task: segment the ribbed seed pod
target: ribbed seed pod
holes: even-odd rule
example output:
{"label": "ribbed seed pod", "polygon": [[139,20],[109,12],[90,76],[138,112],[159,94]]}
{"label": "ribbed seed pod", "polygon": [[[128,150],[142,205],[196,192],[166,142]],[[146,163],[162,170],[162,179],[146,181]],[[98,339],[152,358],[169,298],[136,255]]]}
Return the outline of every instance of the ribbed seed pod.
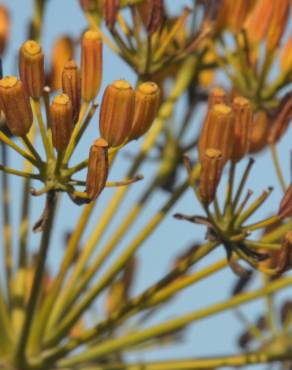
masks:
{"label": "ribbed seed pod", "polygon": [[62,36],[56,40],[53,46],[52,52],[51,63],[50,86],[53,91],[61,88],[62,84],[62,74],[65,63],[69,60],[73,59],[74,55],[74,45],[73,41],[70,37],[66,36]]}
{"label": "ribbed seed pod", "polygon": [[10,27],[10,18],[8,10],[5,5],[0,5],[0,55],[1,57],[4,52],[6,47],[7,41],[9,35]]}
{"label": "ribbed seed pod", "polygon": [[283,47],[281,51],[280,58],[280,62],[281,72],[286,74],[290,72],[292,68],[292,35],[291,35]]}
{"label": "ribbed seed pod", "polygon": [[139,86],[135,92],[135,109],[134,118],[131,130],[129,134],[129,140],[137,139],[146,133],[149,129],[153,121],[156,116],[159,106],[160,100],[160,90],[157,84],[153,82],[145,82]]}
{"label": "ribbed seed pod", "polygon": [[23,83],[14,76],[8,76],[0,80],[0,94],[1,108],[5,115],[6,119],[6,123],[11,133],[12,134],[18,136],[25,136],[29,131],[32,125],[33,121],[33,116],[30,104],[28,95],[26,93]]}
{"label": "ribbed seed pod", "polygon": [[257,43],[261,42],[266,35],[269,28],[273,13],[274,9],[274,1],[268,0],[258,0],[257,2],[245,21],[244,28],[247,34],[248,40],[253,43]]}
{"label": "ribbed seed pod", "polygon": [[110,147],[116,147],[121,145],[128,137],[130,133],[134,117],[135,103],[135,94],[131,86],[127,81],[121,80],[117,80],[108,86],[105,91],[103,97],[100,110],[100,119],[99,124],[101,136],[107,141]]}
{"label": "ribbed seed pod", "polygon": [[205,151],[209,148],[219,149],[222,153],[223,161],[225,163],[229,160],[231,155],[234,132],[232,111],[230,107],[224,104],[215,104],[207,113],[206,119],[205,119],[201,135],[200,136],[198,148],[200,161],[202,161]]}
{"label": "ribbed seed pod", "polygon": [[234,129],[233,148],[231,156],[231,159],[234,163],[239,161],[248,153],[250,142],[252,129],[253,119],[253,113],[252,108],[250,102],[246,99],[242,97],[238,97],[233,100],[232,106],[234,121]]}
{"label": "ribbed seed pod", "polygon": [[211,91],[208,98],[208,109],[210,109],[216,104],[227,104],[228,100],[225,90],[219,87],[216,87],[211,90]]}
{"label": "ribbed seed pod", "polygon": [[73,111],[72,104],[67,94],[62,94],[55,97],[50,107],[50,121],[51,125],[52,133],[53,144],[57,151],[61,152],[65,150],[69,142],[72,133],[73,127]]}
{"label": "ribbed seed pod", "polygon": [[282,0],[277,2],[277,4],[274,8],[274,9],[269,29],[267,37],[267,48],[271,51],[275,49],[279,44],[280,40],[282,36],[285,31],[290,12],[291,0]]}
{"label": "ribbed seed pod", "polygon": [[42,97],[45,82],[44,59],[44,55],[42,51],[41,47],[38,43],[33,40],[29,40],[24,43],[20,49],[19,56],[19,68],[20,78],[22,81],[29,96],[35,99]]}
{"label": "ribbed seed pod", "polygon": [[214,199],[218,185],[220,181],[224,164],[222,154],[220,150],[210,148],[205,151],[203,158],[200,178],[200,194],[202,201],[205,205],[209,205]]}
{"label": "ribbed seed pod", "polygon": [[99,138],[94,143],[91,147],[90,150],[88,164],[88,169],[86,183],[86,192],[91,200],[96,199],[103,189],[104,189],[108,175],[108,166],[109,168],[108,159],[108,144],[105,139]]}
{"label": "ribbed seed pod", "polygon": [[82,39],[81,52],[81,76],[82,86],[81,90],[82,94],[82,98],[86,101],[90,101],[94,99],[98,93],[100,88],[102,77],[102,42],[98,33],[90,30],[85,32]]}
{"label": "ribbed seed pod", "polygon": [[274,120],[271,127],[268,138],[268,142],[274,144],[279,141],[286,132],[288,128],[290,120],[291,120],[292,116],[292,94],[288,93],[282,100],[278,109]]}
{"label": "ribbed seed pod", "polygon": [[283,219],[284,218],[288,217],[292,217],[292,185],[291,183],[284,195],[280,203],[280,207],[278,213],[279,217]]}
{"label": "ribbed seed pod", "polygon": [[78,119],[80,110],[81,102],[81,81],[79,68],[74,60],[71,60],[65,63],[62,75],[62,89],[64,93],[68,95],[71,101],[73,109],[73,122],[76,122]]}
{"label": "ribbed seed pod", "polygon": [[249,153],[256,153],[260,151],[265,148],[268,144],[269,122],[269,120],[266,112],[264,111],[259,111],[256,115],[254,119],[254,121],[252,125],[251,136],[250,142]]}

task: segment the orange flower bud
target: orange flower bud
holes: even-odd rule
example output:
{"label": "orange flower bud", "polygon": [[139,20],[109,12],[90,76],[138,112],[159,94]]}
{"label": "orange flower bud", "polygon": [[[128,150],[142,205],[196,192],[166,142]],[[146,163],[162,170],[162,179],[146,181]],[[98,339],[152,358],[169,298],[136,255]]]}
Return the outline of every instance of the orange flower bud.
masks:
{"label": "orange flower bud", "polygon": [[50,75],[50,86],[53,91],[61,88],[62,82],[62,74],[65,63],[69,60],[73,59],[74,55],[74,46],[73,42],[71,38],[67,36],[62,36],[56,40],[53,46],[52,56],[51,61],[51,65],[52,67]]}
{"label": "orange flower bud", "polygon": [[108,175],[108,166],[109,168],[108,159],[108,144],[105,139],[99,138],[94,143],[91,147],[90,150],[88,164],[88,169],[86,183],[86,192],[91,200],[96,199],[103,189],[104,189]]}
{"label": "orange flower bud", "polygon": [[279,217],[283,219],[284,218],[288,217],[292,217],[292,184],[290,184],[290,185],[286,191],[280,203],[280,207],[278,213]]}
{"label": "orange flower bud", "polygon": [[261,42],[266,35],[271,21],[274,8],[274,1],[268,0],[258,0],[256,4],[248,16],[245,22],[244,27],[247,33],[248,40],[252,43],[257,43]]}
{"label": "orange flower bud", "polygon": [[265,147],[266,147],[268,143],[269,123],[268,117],[266,112],[262,111],[259,111],[256,115],[253,123],[252,126],[250,142],[249,153],[256,153],[260,151]]}
{"label": "orange flower bud", "polygon": [[279,2],[277,2],[277,4],[274,8],[270,26],[268,31],[267,40],[267,48],[271,51],[272,51],[277,47],[282,36],[285,30],[290,12],[291,0],[282,0]]}
{"label": "orange flower bud", "polygon": [[216,104],[227,104],[228,99],[225,90],[219,87],[216,87],[212,89],[209,95],[208,102],[208,109],[210,109]]}
{"label": "orange flower bud", "polygon": [[20,78],[22,81],[29,96],[35,99],[39,98],[43,94],[43,90],[45,82],[44,61],[44,55],[42,51],[41,46],[36,42],[32,40],[29,40],[24,43],[20,49],[19,56],[19,68]]}
{"label": "orange flower bud", "polygon": [[157,113],[159,105],[160,99],[160,90],[157,84],[153,82],[145,82],[138,87],[135,93],[135,111],[134,118],[131,130],[129,136],[129,140],[137,139],[146,133],[149,129]]}
{"label": "orange flower bud", "polygon": [[102,77],[102,42],[98,33],[94,31],[88,31],[84,33],[82,40],[81,65],[82,97],[85,101],[89,101],[94,99],[98,93],[100,88]]}
{"label": "orange flower bud", "polygon": [[10,18],[9,13],[7,9],[4,5],[0,5],[0,56],[3,54],[6,46],[9,33],[10,29]]}
{"label": "orange flower bud", "polygon": [[73,59],[65,63],[64,68],[62,75],[62,88],[64,93],[68,95],[71,101],[73,109],[73,122],[76,122],[78,119],[80,110],[81,102],[81,85],[80,72],[76,63]]}
{"label": "orange flower bud", "polygon": [[250,142],[253,120],[253,113],[252,108],[250,102],[246,99],[242,97],[238,97],[233,100],[232,109],[233,109],[234,123],[234,135],[233,148],[231,158],[232,162],[238,162],[248,153]]}
{"label": "orange flower bud", "polygon": [[200,194],[202,201],[205,205],[209,205],[214,199],[218,185],[220,181],[224,164],[222,154],[220,150],[210,148],[205,151],[202,161],[202,165],[200,177]]}
{"label": "orange flower bud", "polygon": [[275,144],[275,143],[279,141],[286,132],[288,128],[290,120],[291,120],[292,116],[292,94],[288,93],[282,100],[279,107],[274,120],[271,127],[268,138],[269,143]]}
{"label": "orange flower bud", "polygon": [[28,96],[25,91],[23,83],[14,76],[8,76],[0,80],[0,92],[1,108],[5,115],[6,119],[6,123],[11,133],[12,134],[18,136],[25,136],[29,131],[32,125],[33,121],[33,116]]}
{"label": "orange flower bud", "polygon": [[117,14],[119,10],[119,1],[117,0],[103,0],[103,4],[104,18],[105,18],[106,24],[109,29],[113,29],[116,21]]}
{"label": "orange flower bud", "polygon": [[55,97],[50,107],[50,121],[52,130],[52,134],[53,144],[57,151],[64,151],[68,144],[72,133],[73,127],[73,110],[71,102],[67,94],[62,94]]}
{"label": "orange flower bud", "polygon": [[199,157],[201,161],[207,148],[212,148],[217,149],[222,152],[223,162],[226,163],[230,158],[231,153],[232,149],[233,131],[234,130],[233,125],[232,111],[231,108],[224,104],[216,104],[209,110],[208,110],[207,114],[200,137],[198,146],[199,150]]}
{"label": "orange flower bud", "polygon": [[283,47],[280,56],[280,65],[282,73],[284,73],[286,74],[292,71],[292,35],[291,35]]}
{"label": "orange flower bud", "polygon": [[135,103],[135,94],[131,86],[127,81],[122,80],[118,80],[106,87],[103,97],[100,110],[100,120],[99,124],[101,136],[106,139],[110,147],[117,147],[124,143],[130,133],[134,117]]}

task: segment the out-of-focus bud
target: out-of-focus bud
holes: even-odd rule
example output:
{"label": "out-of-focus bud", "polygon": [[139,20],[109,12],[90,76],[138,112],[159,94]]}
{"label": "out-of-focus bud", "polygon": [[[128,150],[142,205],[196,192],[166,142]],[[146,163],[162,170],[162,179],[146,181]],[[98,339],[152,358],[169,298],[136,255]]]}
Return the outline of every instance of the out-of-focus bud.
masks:
{"label": "out-of-focus bud", "polygon": [[135,111],[134,118],[131,130],[129,134],[129,140],[137,139],[146,133],[149,129],[153,121],[156,116],[158,110],[160,99],[160,90],[157,84],[150,82],[145,82],[138,87],[135,93]]}
{"label": "out-of-focus bud", "polygon": [[227,104],[228,100],[225,90],[219,87],[214,87],[211,91],[209,95],[208,102],[208,109],[210,109],[216,104]]}
{"label": "out-of-focus bud", "polygon": [[274,7],[273,13],[267,37],[267,46],[268,50],[273,51],[279,44],[279,42],[285,30],[289,16],[291,3],[291,0],[282,0],[279,2],[275,2],[278,3]]}
{"label": "out-of-focus bud", "polygon": [[246,31],[248,39],[251,43],[257,43],[261,42],[266,35],[271,21],[275,2],[270,0],[258,0],[256,4],[248,16],[245,22],[244,27]]}
{"label": "out-of-focus bud", "polygon": [[0,94],[1,108],[5,114],[7,126],[12,134],[18,136],[25,136],[29,131],[31,127],[33,120],[33,116],[30,104],[28,95],[26,93],[23,83],[14,76],[8,76],[0,80]]}
{"label": "out-of-focus bud", "polygon": [[53,144],[57,151],[61,152],[65,150],[69,142],[72,133],[73,127],[73,111],[72,104],[67,94],[62,94],[55,97],[50,107],[50,121],[52,130],[52,134]]}
{"label": "out-of-focus bud", "polygon": [[35,99],[42,97],[45,82],[44,61],[44,55],[42,51],[41,47],[38,43],[33,40],[29,40],[24,43],[20,49],[19,56],[19,69],[20,77],[29,96]]}
{"label": "out-of-focus bud", "polygon": [[109,168],[108,159],[108,143],[104,139],[100,138],[94,142],[90,149],[88,164],[88,169],[86,183],[86,192],[91,200],[96,199],[103,189],[104,189],[108,175],[108,166]]}
{"label": "out-of-focus bud", "polygon": [[164,7],[164,1],[162,0],[149,0],[148,3],[148,17],[146,27],[147,30],[150,35],[157,31],[159,31],[162,26],[164,19],[165,14]]}
{"label": "out-of-focus bud", "polygon": [[81,85],[80,72],[76,63],[73,59],[64,64],[64,69],[62,75],[62,88],[64,93],[68,95],[71,101],[73,109],[73,122],[77,121],[79,116],[81,101]]}
{"label": "out-of-focus bud", "polygon": [[280,56],[280,65],[282,73],[288,73],[292,71],[292,35],[291,35],[283,47]]}
{"label": "out-of-focus bud", "polygon": [[270,143],[274,144],[280,140],[282,136],[286,133],[287,129],[288,129],[289,123],[292,117],[292,94],[288,93],[282,100],[278,109],[273,123],[269,133],[268,139],[269,143]]}
{"label": "out-of-focus bud", "polygon": [[9,13],[7,9],[4,5],[0,5],[0,56],[4,53],[8,38],[10,29],[10,18]]}
{"label": "out-of-focus bud", "polygon": [[124,143],[130,133],[133,121],[135,109],[135,94],[130,84],[124,80],[117,80],[108,86],[105,91],[103,97],[100,110],[100,119],[99,124],[101,136],[106,139],[110,147],[117,147]]}
{"label": "out-of-focus bud", "polygon": [[[213,82],[216,75],[216,71],[213,69],[206,69],[201,71],[198,77],[199,77],[199,82],[200,86],[205,87],[205,88],[210,86]],[[216,55],[215,54],[212,50],[208,50],[204,56],[204,64],[208,64],[215,63],[216,59]]]}
{"label": "out-of-focus bud", "polygon": [[88,12],[92,11],[96,9],[96,1],[94,0],[79,0],[80,6],[84,12]]}
{"label": "out-of-focus bud", "polygon": [[224,28],[228,28],[234,33],[238,33],[242,29],[245,19],[250,8],[249,0],[239,0],[235,1],[231,0],[224,0],[219,8],[219,11],[217,19],[216,28],[217,32],[221,32]]}
{"label": "out-of-focus bud", "polygon": [[234,121],[234,135],[233,148],[231,158],[232,162],[237,162],[241,160],[248,152],[249,148],[252,129],[253,119],[253,113],[252,108],[250,102],[246,99],[242,97],[238,97],[233,100],[232,106]]}
{"label": "out-of-focus bud", "polygon": [[284,195],[284,196],[281,201],[280,206],[278,213],[279,217],[282,219],[288,217],[292,217],[292,184],[290,184],[290,185]]}
{"label": "out-of-focus bud", "polygon": [[234,127],[233,126],[233,120],[232,111],[230,107],[224,104],[215,104],[208,112],[204,123],[198,146],[199,150],[199,157],[202,162],[205,151],[209,148],[217,149],[221,151],[222,155],[223,163],[225,163],[230,159],[232,148]]}
{"label": "out-of-focus bud", "polygon": [[222,173],[224,162],[223,163],[222,151],[210,148],[205,151],[204,156],[202,162],[202,167],[200,177],[200,194],[202,201],[205,205],[209,205],[214,199],[216,192]]}
{"label": "out-of-focus bud", "polygon": [[98,93],[100,88],[102,77],[102,42],[98,33],[90,30],[85,32],[82,39],[81,54],[81,76],[82,86],[81,90],[82,94],[82,98],[86,101],[90,101],[94,99]]}
{"label": "out-of-focus bud", "polygon": [[66,36],[62,36],[56,40],[53,46],[52,52],[51,65],[50,82],[50,86],[53,91],[61,88],[62,82],[62,74],[65,63],[69,60],[73,59],[74,55],[74,46],[73,41],[70,37]]}
{"label": "out-of-focus bud", "polygon": [[267,146],[268,142],[269,124],[267,113],[263,111],[259,111],[256,115],[253,122],[252,126],[250,142],[249,153],[256,153],[260,151]]}
{"label": "out-of-focus bud", "polygon": [[119,9],[119,0],[103,0],[103,6],[104,16],[106,23],[107,26],[110,30],[114,28],[116,21],[117,16]]}

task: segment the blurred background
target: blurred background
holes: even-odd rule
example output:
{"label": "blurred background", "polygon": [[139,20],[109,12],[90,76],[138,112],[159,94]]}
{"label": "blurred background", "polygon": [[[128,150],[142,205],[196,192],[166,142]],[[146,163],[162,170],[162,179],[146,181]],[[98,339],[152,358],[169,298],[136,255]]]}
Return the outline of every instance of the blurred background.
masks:
{"label": "blurred background", "polygon": [[[134,288],[134,294],[139,292],[158,279],[169,269],[175,257],[195,242],[204,240],[205,228],[176,220],[171,216],[177,212],[188,214],[198,214],[201,210],[190,188],[175,206],[173,210],[138,252],[138,272]],[[168,358],[191,357],[234,353],[238,351],[237,339],[244,327],[235,314],[230,311],[193,324],[184,334],[180,343],[172,347],[162,346],[158,349],[137,352],[129,357],[138,361]],[[228,268],[183,291],[166,308],[162,307],[158,314],[150,320],[149,324],[172,318],[228,298],[236,279],[231,270]],[[55,40],[62,35],[68,35],[77,40],[86,28],[86,21],[77,0],[49,0],[42,33],[42,44],[48,65],[51,57],[51,49]],[[11,14],[12,24],[10,39],[3,63],[4,75],[17,74],[17,58],[18,49],[27,38],[29,21],[33,11],[33,0],[2,0],[1,3],[7,6]],[[254,191],[254,198],[270,185],[275,189],[269,199],[256,215],[258,220],[276,211],[282,194],[274,172],[269,151],[256,156],[256,161],[247,186]],[[65,194],[60,203],[49,256],[49,268],[52,274],[56,272],[65,247],[65,234],[75,228],[81,208],[72,203]],[[130,68],[105,45],[104,56],[103,82],[99,98],[107,84],[119,78],[128,80],[134,85],[137,79]],[[169,195],[161,190],[153,196],[149,205],[144,211],[113,255],[109,262],[121,251],[139,230],[154,214]],[[121,153],[110,174],[110,180],[118,180],[124,177],[129,166],[133,155],[137,152],[142,140],[129,144]],[[13,206],[13,241],[17,244],[21,198],[21,180],[10,177]],[[94,138],[98,138],[98,111],[72,160],[76,163],[84,159]],[[127,199],[120,207],[119,212],[98,248],[102,246],[104,241],[123,217],[135,199],[137,199],[145,185],[140,182],[132,186]],[[291,128],[280,143],[279,154],[287,182],[291,182]],[[83,241],[96,225],[114,190],[107,188],[99,199],[96,210],[84,235]],[[265,308],[262,299],[247,305],[243,308],[248,318],[254,320]],[[153,152],[140,170],[147,183],[156,169],[156,163],[153,159],[158,153]],[[203,106],[194,116],[188,135],[191,139],[199,129],[206,112]],[[179,14],[186,5],[192,6],[193,1],[175,0],[166,0],[170,13]],[[39,197],[32,200],[31,220],[37,220],[43,208],[45,198]],[[195,266],[195,270],[225,256],[223,248],[220,248]],[[91,323],[103,316],[103,303],[93,306],[92,313],[88,319]],[[185,97],[181,96],[181,101],[170,123],[175,130],[177,119],[183,115]],[[31,233],[29,240],[31,250],[37,251],[40,235]],[[21,159],[11,153],[9,160],[15,168],[21,168]],[[287,290],[277,296],[277,306],[292,293]],[[228,87],[228,81],[219,74],[216,84]],[[218,193],[223,196],[227,178],[224,176]],[[178,175],[181,180],[187,176],[182,166]],[[254,280],[253,287],[259,287],[262,281]],[[197,157],[196,151],[188,153],[192,159]],[[247,159],[236,170],[240,173]],[[75,59],[79,60],[79,51],[77,47]],[[82,172],[80,178],[86,175]]]}

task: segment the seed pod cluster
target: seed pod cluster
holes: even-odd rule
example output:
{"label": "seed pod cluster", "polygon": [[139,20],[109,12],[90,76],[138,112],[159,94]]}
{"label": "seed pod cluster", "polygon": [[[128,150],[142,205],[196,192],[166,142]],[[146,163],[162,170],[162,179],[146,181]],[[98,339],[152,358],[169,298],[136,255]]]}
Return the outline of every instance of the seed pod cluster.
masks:
{"label": "seed pod cluster", "polygon": [[45,82],[44,61],[44,55],[42,51],[41,46],[36,42],[32,40],[29,40],[24,43],[20,49],[19,56],[19,67],[20,77],[29,96],[35,99],[41,98],[39,97],[42,96]]}
{"label": "seed pod cluster", "polygon": [[89,30],[85,32],[82,39],[81,50],[81,72],[82,88],[81,86],[82,96],[83,100],[90,101],[94,99],[98,93],[100,88],[102,77],[102,42],[98,32]]}
{"label": "seed pod cluster", "polygon": [[65,150],[69,142],[73,128],[73,109],[72,104],[67,94],[62,94],[55,97],[50,107],[50,121],[52,130],[52,134],[53,144],[57,151],[61,152]]}
{"label": "seed pod cluster", "polygon": [[109,166],[108,159],[108,143],[102,138],[98,138],[91,147],[90,150],[88,164],[88,169],[86,183],[86,192],[91,200],[96,199],[105,186],[108,175],[108,170]]}
{"label": "seed pod cluster", "polygon": [[23,84],[20,80],[13,76],[7,76],[0,80],[0,96],[1,108],[5,114],[7,126],[12,134],[16,136],[25,136],[29,131],[31,127],[33,121],[33,117],[28,95],[27,94]]}

